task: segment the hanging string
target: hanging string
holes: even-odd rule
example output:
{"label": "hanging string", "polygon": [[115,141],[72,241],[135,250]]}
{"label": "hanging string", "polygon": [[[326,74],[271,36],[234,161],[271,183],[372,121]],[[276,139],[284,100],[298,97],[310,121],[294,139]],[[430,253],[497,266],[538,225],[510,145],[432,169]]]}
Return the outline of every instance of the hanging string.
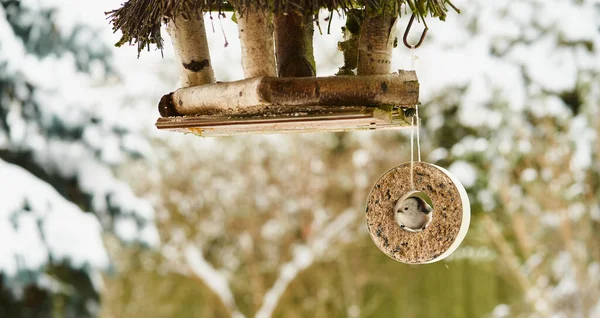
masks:
{"label": "hanging string", "polygon": [[415,116],[411,116],[411,128],[410,149],[411,153],[410,158],[410,182],[411,190],[415,190],[414,184],[414,180],[413,176],[414,172],[414,131],[415,133],[414,126]]}
{"label": "hanging string", "polygon": [[[417,147],[417,158],[418,162],[421,162],[420,139],[420,129],[421,121],[419,116],[418,107],[418,103],[415,107],[415,114],[411,118],[411,140],[410,177],[410,185],[412,190],[415,190],[414,181],[414,139],[415,131],[416,129]],[[427,33],[427,27],[423,32],[419,41],[416,45],[410,45],[407,40],[408,34],[413,23],[416,15],[412,14],[411,18],[404,34],[403,41],[406,47],[410,49],[410,60],[411,70],[415,70],[415,65],[418,58],[415,54],[415,49],[419,47],[422,43]]]}
{"label": "hanging string", "polygon": [[[414,181],[414,146],[415,124],[415,116],[419,118],[416,112],[411,118],[411,127],[410,148],[411,152],[410,161],[410,184],[411,190],[415,190]],[[410,56],[411,66],[411,70],[415,70],[415,48],[411,46],[410,50],[411,58]],[[416,124],[418,128],[418,119],[417,120]],[[420,153],[419,155],[419,162],[420,160]],[[417,130],[417,137],[418,135],[418,129]]]}
{"label": "hanging string", "polygon": [[415,160],[414,151],[414,145],[415,133],[416,131],[417,147],[417,162],[421,162],[420,137],[420,124],[421,120],[418,113],[418,105],[415,106],[416,112],[411,118],[411,126],[410,149],[411,153],[410,158],[410,182],[411,190],[415,190],[414,181],[414,164]]}
{"label": "hanging string", "polygon": [[420,141],[420,129],[421,119],[419,116],[418,104],[415,106],[416,110],[415,114],[416,118],[416,129],[417,145],[417,149],[418,161],[421,162],[421,158]]}

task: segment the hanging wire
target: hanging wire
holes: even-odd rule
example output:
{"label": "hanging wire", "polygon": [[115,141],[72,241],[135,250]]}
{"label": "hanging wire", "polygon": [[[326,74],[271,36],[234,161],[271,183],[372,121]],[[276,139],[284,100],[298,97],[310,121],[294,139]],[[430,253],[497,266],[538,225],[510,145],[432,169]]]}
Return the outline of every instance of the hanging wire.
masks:
{"label": "hanging wire", "polygon": [[[411,117],[411,136],[410,145],[411,149],[410,166],[410,185],[412,190],[415,190],[414,181],[414,164],[415,160],[414,155],[414,144],[415,132],[416,130],[417,148],[417,158],[418,162],[421,162],[420,135],[420,129],[421,121],[419,116],[418,107],[418,103],[415,107],[415,113]],[[404,33],[403,40],[405,46],[410,49],[411,55],[411,69],[414,70],[416,57],[415,56],[415,49],[420,47],[424,40],[428,30],[427,25],[425,28],[417,44],[416,45],[412,45],[408,43],[408,37],[413,23],[415,19],[415,14],[413,13],[410,19],[407,27]]]}
{"label": "hanging wire", "polygon": [[421,158],[420,141],[420,130],[421,120],[419,116],[419,113],[418,104],[415,106],[416,110],[416,114],[415,112],[416,120],[416,127],[417,145],[417,149],[418,161],[421,162]]}
{"label": "hanging wire", "polygon": [[414,151],[414,145],[415,133],[416,131],[417,147],[417,162],[421,162],[420,138],[420,118],[418,114],[418,105],[415,106],[416,112],[411,118],[411,127],[410,148],[411,152],[410,159],[410,182],[411,190],[415,190],[414,181],[414,164],[415,160]]}
{"label": "hanging wire", "polygon": [[410,148],[411,152],[410,161],[410,182],[411,190],[415,190],[414,183],[414,176],[413,178],[414,172],[414,131],[415,133],[414,126],[414,116],[412,116],[411,119],[411,129]]}

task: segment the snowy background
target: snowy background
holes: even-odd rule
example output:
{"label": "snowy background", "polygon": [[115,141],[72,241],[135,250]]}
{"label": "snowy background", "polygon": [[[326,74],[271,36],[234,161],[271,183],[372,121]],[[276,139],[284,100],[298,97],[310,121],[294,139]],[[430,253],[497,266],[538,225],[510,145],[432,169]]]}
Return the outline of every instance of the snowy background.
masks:
{"label": "snowy background", "polygon": [[[598,157],[600,122],[600,4],[593,0],[517,1],[453,0],[463,13],[449,15],[446,22],[428,21],[430,30],[424,45],[413,54],[402,47],[395,48],[393,69],[410,68],[413,59],[421,84],[423,159],[447,167],[461,179],[471,197],[474,220],[465,244],[444,263],[417,268],[391,263],[369,240],[362,217],[364,201],[373,182],[386,170],[408,159],[408,132],[365,132],[338,134],[273,135],[207,139],[157,131],[154,127],[159,97],[177,87],[178,75],[168,37],[163,54],[153,49],[137,58],[136,46],[113,48],[120,36],[112,33],[103,12],[119,7],[121,1],[0,0],[0,316],[104,316],[108,317],[239,316],[378,316],[391,312],[408,316],[553,316],[600,316],[600,234],[600,161]],[[228,17],[221,20],[205,16],[216,80],[242,79],[237,27]],[[315,35],[315,55],[318,75],[333,75],[344,62],[337,49],[342,21],[335,13],[330,35]],[[424,305],[415,294],[426,295],[439,306]],[[399,37],[408,19],[404,15],[397,25]]]}

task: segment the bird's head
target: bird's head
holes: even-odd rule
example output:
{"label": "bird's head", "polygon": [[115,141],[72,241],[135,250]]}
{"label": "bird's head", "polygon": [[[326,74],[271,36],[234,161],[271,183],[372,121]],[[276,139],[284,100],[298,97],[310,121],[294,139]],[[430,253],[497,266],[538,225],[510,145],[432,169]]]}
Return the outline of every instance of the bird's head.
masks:
{"label": "bird's head", "polygon": [[417,202],[418,210],[423,213],[426,214],[433,212],[433,208],[424,200],[422,198],[416,197],[411,197],[414,198]]}

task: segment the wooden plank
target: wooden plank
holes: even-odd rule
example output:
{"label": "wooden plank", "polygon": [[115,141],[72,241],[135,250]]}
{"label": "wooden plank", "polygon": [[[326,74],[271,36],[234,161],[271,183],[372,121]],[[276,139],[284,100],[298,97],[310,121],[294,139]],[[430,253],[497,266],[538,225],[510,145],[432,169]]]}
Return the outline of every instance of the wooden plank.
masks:
{"label": "wooden plank", "polygon": [[156,128],[186,133],[191,133],[205,137],[226,136],[254,134],[292,133],[315,132],[327,132],[361,130],[383,130],[398,129],[410,126],[410,119],[407,119],[401,109],[396,109],[389,111],[382,110],[374,107],[352,107],[341,110],[326,112],[277,114],[272,116],[246,116],[242,115],[226,116],[179,116],[158,118]]}

